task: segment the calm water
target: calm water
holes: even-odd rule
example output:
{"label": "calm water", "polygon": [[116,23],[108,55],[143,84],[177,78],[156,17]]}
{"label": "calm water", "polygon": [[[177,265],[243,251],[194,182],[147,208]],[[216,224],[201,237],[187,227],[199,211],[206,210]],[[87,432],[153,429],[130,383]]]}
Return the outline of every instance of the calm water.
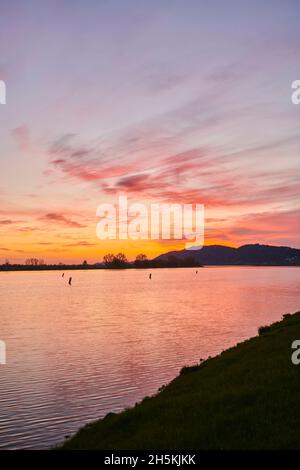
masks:
{"label": "calm water", "polygon": [[258,326],[270,323],[280,318],[283,313],[300,310],[300,268],[206,267],[195,274],[195,269],[175,269],[153,270],[152,281],[148,279],[148,271],[80,271],[72,273],[73,287],[67,285],[68,273],[63,280],[60,272],[0,273],[0,338],[7,344],[7,366],[0,365],[0,448],[43,448],[56,444],[87,422],[104,416],[107,412],[120,410],[153,393],[177,374],[182,366],[191,364],[209,355],[213,355],[243,339],[256,334]]}

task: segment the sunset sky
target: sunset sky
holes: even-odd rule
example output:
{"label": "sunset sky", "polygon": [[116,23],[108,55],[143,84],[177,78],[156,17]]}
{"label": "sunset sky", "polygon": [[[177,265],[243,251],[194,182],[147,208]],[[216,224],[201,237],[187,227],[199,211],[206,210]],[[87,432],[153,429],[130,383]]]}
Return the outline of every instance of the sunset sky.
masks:
{"label": "sunset sky", "polygon": [[123,251],[131,258],[142,251],[151,257],[163,252],[184,247],[184,242],[136,241],[99,241],[96,236],[96,208],[103,201],[115,203],[119,193],[125,194],[134,202],[200,203],[205,205],[205,243],[235,246],[255,242],[300,247],[300,107],[291,103],[291,83],[300,77],[300,0],[272,1],[127,0],[98,1],[94,0],[35,0],[5,2],[0,0],[0,77],[7,85],[7,105],[0,105],[0,261],[21,262],[33,256],[52,262],[100,261],[105,253]]}

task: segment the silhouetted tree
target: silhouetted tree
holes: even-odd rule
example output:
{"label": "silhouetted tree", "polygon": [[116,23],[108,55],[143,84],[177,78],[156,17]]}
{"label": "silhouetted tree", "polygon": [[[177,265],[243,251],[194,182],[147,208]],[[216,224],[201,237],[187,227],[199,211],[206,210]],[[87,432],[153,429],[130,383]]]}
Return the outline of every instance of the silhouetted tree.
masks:
{"label": "silhouetted tree", "polygon": [[28,258],[25,262],[26,265],[28,266],[32,266],[36,267],[39,266],[44,266],[45,264],[44,260],[35,258]]}
{"label": "silhouetted tree", "polygon": [[126,256],[122,253],[118,253],[117,255],[109,254],[108,254],[103,257],[103,261],[106,267],[111,268],[123,268],[127,266],[128,262]]}
{"label": "silhouetted tree", "polygon": [[26,265],[29,266],[38,266],[38,259],[36,258],[28,258],[25,262]]}
{"label": "silhouetted tree", "polygon": [[139,254],[138,256],[137,254],[135,261],[134,260],[135,267],[140,268],[144,268],[148,266],[149,265],[149,261],[146,255],[144,254]]}
{"label": "silhouetted tree", "polygon": [[113,267],[114,257],[114,255],[110,253],[108,254],[106,254],[103,258],[103,263],[104,263],[106,267]]}
{"label": "silhouetted tree", "polygon": [[119,268],[126,267],[126,266],[128,262],[126,256],[122,253],[118,253],[114,258],[114,263],[115,267]]}

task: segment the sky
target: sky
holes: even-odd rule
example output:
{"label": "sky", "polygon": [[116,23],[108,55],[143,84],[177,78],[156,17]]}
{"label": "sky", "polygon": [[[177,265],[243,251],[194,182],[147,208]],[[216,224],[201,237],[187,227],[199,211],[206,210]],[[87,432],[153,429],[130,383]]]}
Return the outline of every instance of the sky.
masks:
{"label": "sky", "polygon": [[0,79],[6,82],[7,103],[0,108],[0,262],[22,262],[29,257],[41,258],[48,262],[97,262],[107,253],[124,251],[131,260],[140,252],[151,258],[165,251],[184,248],[184,241],[170,240],[99,240],[96,235],[96,208],[103,202],[115,203],[119,193],[127,195],[130,201],[148,204],[152,202],[205,204],[205,243],[238,246],[249,243],[261,243],[300,247],[299,231],[300,225],[300,107],[291,103],[291,83],[300,77],[299,47],[300,43],[300,4],[298,0],[223,1],[133,0],[112,1],[78,0],[12,0],[8,2],[0,0]]}

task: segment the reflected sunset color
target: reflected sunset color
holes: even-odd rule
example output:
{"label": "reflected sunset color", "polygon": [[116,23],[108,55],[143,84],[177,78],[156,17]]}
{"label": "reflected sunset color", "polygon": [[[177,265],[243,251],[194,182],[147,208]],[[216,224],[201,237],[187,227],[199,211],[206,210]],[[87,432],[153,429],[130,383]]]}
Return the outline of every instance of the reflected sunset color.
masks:
{"label": "reflected sunset color", "polygon": [[1,274],[0,299],[2,308],[1,317],[1,334],[7,345],[7,365],[0,370],[0,448],[44,448],[58,443],[81,426],[110,412],[120,410],[140,400],[171,380],[183,366],[199,362],[199,359],[214,355],[244,339],[257,334],[258,327],[281,318],[282,314],[295,311],[299,306],[300,270],[295,268],[206,267],[196,275],[194,269],[156,269],[149,282],[147,270],[101,271],[73,271],[73,287],[66,286],[59,272],[13,273]]}

